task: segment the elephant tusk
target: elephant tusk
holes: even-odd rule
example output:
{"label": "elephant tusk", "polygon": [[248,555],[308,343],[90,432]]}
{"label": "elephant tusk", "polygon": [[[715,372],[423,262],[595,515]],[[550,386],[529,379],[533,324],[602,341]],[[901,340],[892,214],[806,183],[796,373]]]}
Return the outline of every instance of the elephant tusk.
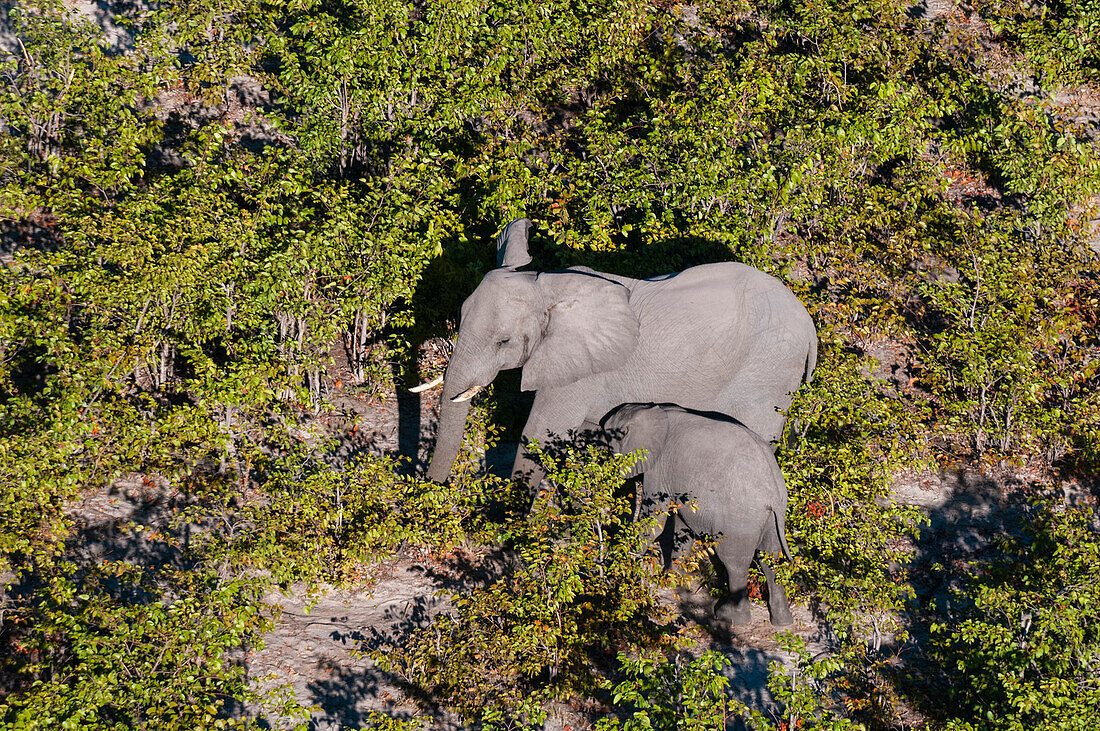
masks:
{"label": "elephant tusk", "polygon": [[441,375],[430,381],[408,389],[412,393],[419,393],[435,387],[443,383],[444,377]]}
{"label": "elephant tusk", "polygon": [[481,386],[474,386],[459,394],[451,399],[452,402],[462,402],[470,400],[474,396],[484,387]]}

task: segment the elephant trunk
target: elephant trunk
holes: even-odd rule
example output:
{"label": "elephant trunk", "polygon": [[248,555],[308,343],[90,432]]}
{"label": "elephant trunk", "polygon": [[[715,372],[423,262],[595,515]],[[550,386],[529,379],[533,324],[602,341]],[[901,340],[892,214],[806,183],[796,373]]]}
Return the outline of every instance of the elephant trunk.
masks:
{"label": "elephant trunk", "polygon": [[470,405],[471,391],[476,387],[485,385],[493,379],[495,372],[484,373],[478,368],[474,374],[463,364],[468,364],[467,352],[459,346],[453,356],[444,376],[436,443],[427,474],[428,479],[441,483],[447,480],[462,443],[465,425]]}
{"label": "elephant trunk", "polygon": [[449,387],[445,380],[442,399],[441,401],[436,444],[427,473],[428,479],[438,483],[446,481],[461,446],[466,419],[470,405],[470,400],[456,402],[451,399],[461,392]]}

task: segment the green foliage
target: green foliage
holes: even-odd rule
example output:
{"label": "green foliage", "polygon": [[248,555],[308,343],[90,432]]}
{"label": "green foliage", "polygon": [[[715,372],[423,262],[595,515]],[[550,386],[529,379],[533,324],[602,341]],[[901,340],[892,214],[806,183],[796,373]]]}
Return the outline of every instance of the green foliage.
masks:
{"label": "green foliage", "polygon": [[400,546],[410,544],[450,547],[463,539],[478,506],[493,489],[492,480],[456,481],[446,486],[397,476],[395,463],[391,459],[363,457],[349,462],[341,471],[309,460],[302,463],[282,461],[263,477],[262,486],[241,505],[226,509],[223,528],[215,524],[207,551],[212,558],[224,558],[235,565],[263,570],[281,587],[296,582],[340,584],[355,576],[357,568],[392,554]]}
{"label": "green foliage", "polygon": [[[769,687],[775,696],[784,706],[786,719],[783,723],[787,729],[800,728],[810,728],[825,731],[862,731],[865,727],[846,718],[831,707],[829,692],[836,679],[845,669],[845,653],[838,653],[818,658],[811,656],[804,639],[792,634],[780,634],[779,645],[787,652],[793,654],[793,665],[789,668],[778,662],[771,663],[769,667]],[[756,713],[756,727],[766,729]]]}
{"label": "green foliage", "polygon": [[722,654],[708,651],[692,658],[677,654],[670,659],[664,656],[641,656],[636,658],[620,653],[619,658],[621,681],[604,680],[602,686],[611,693],[611,701],[625,718],[609,714],[599,720],[595,727],[600,731],[653,731],[726,729],[731,714],[727,691],[729,680],[723,673],[730,661]]}
{"label": "green foliage", "polygon": [[780,648],[794,657],[790,667],[778,661],[769,665],[768,687],[783,707],[781,720],[774,721],[762,712],[729,695],[729,678],[724,674],[731,662],[723,655],[709,650],[694,657],[682,655],[632,658],[620,653],[617,682],[604,681],[603,686],[610,691],[615,713],[601,718],[595,727],[602,730],[655,731],[725,729],[736,715],[756,731],[770,731],[803,728],[824,731],[861,730],[865,727],[846,718],[833,708],[836,704],[831,695],[846,667],[842,653],[815,659],[811,657],[804,639],[784,632],[778,636]]}
{"label": "green foliage", "polygon": [[[81,640],[88,617],[105,616],[138,648],[151,637],[191,634],[205,663],[251,640],[263,617],[240,610],[247,630],[219,631],[235,595],[206,585],[208,567],[271,574],[278,583],[346,580],[359,565],[408,541],[440,546],[496,530],[519,552],[510,579],[462,598],[447,635],[463,648],[432,685],[477,716],[501,693],[503,718],[536,718],[539,698],[596,689],[600,679],[584,653],[613,654],[615,642],[663,642],[625,629],[654,610],[640,533],[623,520],[612,474],[574,460],[529,517],[493,526],[482,495],[509,504],[510,489],[480,477],[483,448],[497,436],[489,394],[477,405],[455,480],[443,488],[396,476],[396,464],[374,458],[330,468],[332,445],[316,433],[340,378],[368,395],[382,390],[416,345],[414,333],[445,334],[490,258],[484,243],[510,217],[528,214],[549,246],[540,263],[577,263],[645,277],[715,260],[741,260],[784,278],[810,308],[823,338],[815,384],[795,398],[791,443],[779,455],[792,492],[788,526],[798,567],[779,566],[789,586],[822,610],[844,643],[845,671],[799,669],[816,680],[877,673],[873,651],[908,592],[904,550],[917,516],[889,502],[890,471],[915,458],[1040,459],[1087,473],[1100,463],[1100,371],[1096,262],[1083,242],[1100,186],[1095,135],[1041,101],[1001,90],[986,72],[972,28],[953,16],[929,25],[911,21],[905,0],[781,0],[478,2],[173,0],[123,19],[129,38],[112,48],[99,25],[59,0],[29,0],[10,12],[20,51],[0,58],[0,207],[4,236],[22,247],[0,272],[0,567],[37,584],[34,601],[19,608],[28,638],[70,633],[42,676],[26,654],[8,663],[16,684],[4,713],[13,719],[39,703],[60,718],[104,690],[125,725],[161,683],[165,698],[202,697],[194,709],[148,722],[165,728],[203,726],[208,698],[247,697],[239,678],[209,670],[207,686],[165,670],[143,684],[97,679],[115,645]],[[158,476],[188,494],[190,520],[202,527],[193,574],[143,616],[115,595],[43,577],[41,568],[70,549],[72,500],[127,473]],[[1096,79],[1097,2],[979,2],[972,4],[1008,50],[1023,52],[1029,64],[1007,72],[1051,90]],[[706,659],[697,666],[655,661],[646,714],[657,725],[712,723],[709,689],[693,709],[668,699],[716,681]],[[895,385],[870,376],[876,365],[853,354],[883,342],[904,347],[908,360]],[[445,655],[423,636],[406,651],[414,679]],[[800,690],[784,698],[800,719],[831,723]]]}
{"label": "green foliage", "polygon": [[247,687],[244,669],[225,654],[246,645],[261,646],[260,635],[273,625],[262,608],[254,582],[219,582],[214,577],[170,570],[144,571],[126,562],[102,562],[81,576],[70,563],[55,565],[49,585],[33,599],[9,607],[4,623],[15,625],[18,638],[11,645],[14,655],[5,659],[6,670],[13,670],[29,680],[25,690],[8,695],[0,705],[0,716],[8,729],[259,728],[253,720],[236,718],[242,701],[260,702]]}
{"label": "green foliage", "polygon": [[953,704],[948,729],[1084,729],[1092,726],[1100,705],[1100,683],[1097,672],[1100,663],[1100,540],[1093,510],[1039,505],[1022,535],[1002,541],[1003,555],[990,565],[972,565],[966,586],[957,591],[958,618],[933,626],[932,650],[946,673]]}
{"label": "green foliage", "polygon": [[429,722],[428,719],[417,716],[407,719],[394,718],[378,711],[369,711],[369,722],[361,727],[361,731],[411,731],[422,731]]}
{"label": "green foliage", "polygon": [[[786,667],[781,663],[771,663],[768,667],[768,685],[777,700],[781,701],[784,707],[785,727],[789,729],[801,728],[820,729],[824,731],[860,731],[865,728],[861,723],[854,723],[829,707],[829,681],[845,670],[845,658],[843,652],[818,658],[812,656],[803,639],[793,634],[780,634],[779,645],[794,656],[793,667]],[[756,714],[756,728],[769,728],[762,725]]]}
{"label": "green foliage", "polygon": [[970,261],[960,266],[959,282],[937,281],[927,283],[923,288],[929,301],[953,326],[933,335],[925,373],[930,387],[945,395],[945,427],[961,430],[972,427],[976,451],[984,451],[993,437],[1003,453],[1008,451],[1015,437],[1029,438],[1036,433],[1057,431],[1060,414],[1050,412],[1045,398],[1049,375],[1039,366],[1043,353],[1053,345],[1055,335],[1051,327],[1052,282],[1041,273],[1039,254],[1029,242],[1017,240],[1010,246],[1006,229],[978,218],[972,224],[976,230],[962,232],[963,250],[969,249]]}
{"label": "green foliage", "polygon": [[145,71],[138,71],[145,59],[112,54],[101,44],[101,30],[93,21],[56,0],[32,0],[11,8],[12,28],[21,37],[20,54],[6,54],[0,63],[4,83],[0,95],[0,114],[7,133],[0,144],[0,200],[4,208],[21,207],[24,216],[37,206],[52,206],[52,197],[67,198],[85,196],[103,201],[132,190],[143,163],[141,147],[155,142],[162,130],[156,117],[140,109],[142,100],[155,92],[158,78],[167,73],[168,59],[150,59]]}
{"label": "green foliage", "polygon": [[538,723],[544,718],[543,702],[551,698],[592,692],[598,684],[598,657],[639,643],[652,642],[659,635],[653,622],[660,614],[654,590],[666,578],[657,570],[655,557],[647,554],[649,522],[632,523],[628,498],[617,496],[624,469],[638,458],[570,447],[559,458],[538,452],[553,487],[538,494],[528,514],[511,520],[503,536],[514,555],[503,575],[488,585],[454,597],[455,612],[438,616],[429,626],[414,632],[405,645],[375,652],[375,660],[414,687],[426,690],[461,712],[467,719],[497,726]]}
{"label": "green foliage", "polygon": [[[874,389],[861,375],[859,359],[827,347],[819,351],[822,357],[811,388],[800,391],[792,408],[800,423],[788,422],[788,432],[796,437],[794,444],[778,453],[790,494],[787,516],[788,538],[796,558],[797,583],[807,588],[814,603],[820,603],[839,634],[872,635],[876,645],[911,591],[906,579],[907,554],[904,548],[905,538],[914,536],[920,513],[914,508],[896,504],[889,498],[888,481],[893,467],[913,451],[913,417],[898,400]],[[776,568],[788,577],[791,570],[781,563]]]}
{"label": "green foliage", "polygon": [[979,0],[973,7],[988,21],[993,32],[1025,54],[1045,88],[1050,89],[1095,80],[1100,72],[1100,46],[1096,45],[1100,33],[1100,3],[1090,0],[1025,2],[1021,0],[1002,2]]}

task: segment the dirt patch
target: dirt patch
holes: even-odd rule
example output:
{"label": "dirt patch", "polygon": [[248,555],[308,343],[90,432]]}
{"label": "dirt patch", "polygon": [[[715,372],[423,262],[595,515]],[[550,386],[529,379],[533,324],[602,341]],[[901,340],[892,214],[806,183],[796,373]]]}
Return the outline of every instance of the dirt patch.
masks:
{"label": "dirt patch", "polygon": [[[365,724],[372,710],[398,718],[409,718],[421,712],[433,717],[433,728],[462,728],[461,720],[425,699],[412,697],[399,679],[377,668],[367,655],[370,650],[403,639],[412,630],[427,625],[437,614],[451,610],[447,596],[465,576],[435,569],[431,560],[420,561],[403,555],[372,568],[376,578],[370,588],[325,591],[311,602],[299,593],[270,595],[268,601],[281,610],[278,626],[265,637],[265,648],[249,653],[245,663],[256,690],[270,692],[280,686],[288,687],[298,702],[310,708],[310,729],[329,731]],[[777,719],[781,709],[767,688],[769,664],[776,661],[790,665],[791,658],[777,648],[775,627],[769,623],[765,605],[753,605],[751,624],[731,630],[716,626],[711,615],[713,600],[700,586],[661,593],[662,602],[680,614],[679,622],[698,640],[698,649],[722,652],[732,662],[724,673],[730,680],[730,695]],[[599,713],[580,704],[556,703],[550,706],[546,729],[582,729],[590,726]],[[820,629],[807,608],[794,606],[795,625],[785,629],[806,638],[812,653],[825,651]],[[301,718],[266,716],[273,728],[290,728]]]}
{"label": "dirt patch", "polygon": [[[433,617],[450,606],[442,592],[448,583],[425,569],[424,565],[404,555],[371,568],[375,578],[368,588],[337,590],[331,589],[310,600],[302,591],[270,595],[266,600],[280,611],[278,626],[265,636],[265,648],[248,653],[245,663],[256,690],[270,692],[279,686],[288,686],[298,701],[310,709],[310,728],[319,731],[338,731],[346,726],[357,728],[367,723],[371,711],[379,711],[396,718],[409,718],[420,711],[414,701],[406,696],[398,679],[378,668],[365,652],[371,648],[387,644],[430,622]],[[274,728],[290,728],[301,719],[267,717]],[[442,728],[456,728],[457,721],[436,709],[437,725]]]}

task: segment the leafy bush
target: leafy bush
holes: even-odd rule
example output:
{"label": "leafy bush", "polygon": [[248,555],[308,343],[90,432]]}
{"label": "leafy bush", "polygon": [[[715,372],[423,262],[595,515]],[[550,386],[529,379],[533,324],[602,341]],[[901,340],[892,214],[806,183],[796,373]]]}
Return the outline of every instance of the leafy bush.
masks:
{"label": "leafy bush", "polygon": [[1022,534],[1002,540],[1003,554],[990,564],[972,563],[966,585],[958,590],[955,602],[959,613],[949,621],[934,625],[931,651],[943,665],[953,710],[945,727],[955,729],[1086,729],[1092,726],[1100,707],[1100,539],[1094,510],[1039,504]]}
{"label": "leafy bush", "polygon": [[[261,634],[272,626],[254,581],[220,582],[213,576],[187,572],[148,571],[123,561],[102,563],[80,576],[72,564],[56,564],[48,585],[6,607],[5,642],[12,654],[4,659],[5,671],[14,675],[15,689],[0,704],[0,717],[8,729],[259,728],[255,721],[241,715],[243,702],[263,702],[249,690],[243,666],[226,655],[246,645],[262,647]],[[292,705],[282,711],[293,714]]]}
{"label": "leafy bush", "polygon": [[[815,385],[797,394],[793,443],[779,453],[792,490],[789,526],[798,567],[779,567],[846,641],[844,678],[877,672],[873,649],[859,655],[860,638],[882,639],[906,593],[905,549],[916,515],[889,503],[888,474],[906,460],[1026,458],[1088,474],[1100,461],[1097,263],[1084,243],[1100,186],[1100,159],[1092,131],[990,80],[973,27],[952,17],[929,25],[910,20],[907,0],[705,0],[695,3],[555,0],[551,3],[370,1],[212,4],[173,0],[121,21],[127,31],[113,48],[101,27],[60,0],[28,0],[11,10],[20,51],[0,58],[0,225],[17,250],[0,272],[0,567],[37,580],[34,599],[18,606],[24,626],[45,628],[100,611],[140,634],[204,632],[210,658],[250,635],[213,632],[224,616],[200,580],[160,603],[198,602],[193,626],[153,611],[159,630],[114,596],[45,579],[39,570],[67,551],[71,501],[128,473],[160,476],[188,494],[204,537],[196,564],[272,574],[279,582],[341,580],[358,564],[409,540],[437,545],[494,530],[523,551],[510,584],[483,589],[459,609],[452,637],[481,636],[487,650],[468,667],[499,669],[513,710],[528,690],[594,692],[602,670],[585,664],[586,647],[613,666],[597,622],[620,628],[653,609],[632,526],[593,540],[619,513],[599,474],[544,498],[533,517],[495,527],[478,491],[497,499],[507,489],[479,478],[482,445],[498,428],[481,405],[453,484],[439,488],[396,476],[391,462],[371,459],[330,469],[327,442],[301,443],[298,432],[340,387],[332,372],[345,366],[361,391],[381,390],[416,344],[412,333],[447,333],[461,299],[492,259],[485,243],[509,217],[528,214],[549,246],[542,263],[577,263],[644,277],[715,260],[742,260],[785,279],[812,311],[823,338]],[[1015,72],[1050,89],[1096,78],[1096,3],[973,3],[1006,45],[1030,59]],[[856,355],[885,339],[906,349],[908,360],[896,386],[867,375],[874,365]],[[69,687],[82,695],[108,663],[65,650],[49,659],[55,676],[87,678]],[[244,693],[228,675],[196,694]],[[8,668],[24,681],[34,675],[28,655],[17,655]],[[493,601],[512,606],[507,635],[493,619]],[[456,698],[464,678],[442,674],[439,692]],[[534,602],[548,580],[565,592],[550,604]],[[151,685],[111,691],[117,698],[152,697]],[[70,691],[43,681],[43,708]],[[22,685],[4,713],[30,713]],[[579,611],[587,591],[599,598],[591,623]],[[176,699],[189,681],[157,674]],[[557,568],[549,535],[569,549]]]}
{"label": "leafy bush", "polygon": [[[781,727],[792,729],[801,727],[819,729],[823,731],[861,731],[866,727],[847,718],[838,709],[834,694],[846,673],[846,662],[853,658],[852,647],[847,651],[816,658],[811,655],[804,639],[791,634],[784,634],[779,637],[779,646],[793,656],[792,668],[776,662],[769,664],[769,687],[784,707],[785,720],[781,722]],[[753,718],[758,729],[768,728],[757,713],[748,715]]]}
{"label": "leafy bush", "polygon": [[[313,585],[323,582],[338,584],[350,579],[359,567],[388,556],[403,545],[413,544],[446,547],[461,541],[472,526],[471,517],[493,487],[490,480],[456,481],[447,486],[398,476],[393,459],[362,457],[337,470],[307,461],[287,460],[275,464],[256,492],[240,506],[227,506],[223,525],[214,524],[205,551],[211,559],[223,558],[238,567],[262,570],[281,586],[300,581]],[[210,509],[204,506],[199,515]]]}
{"label": "leafy bush", "polygon": [[1036,2],[979,0],[973,6],[990,24],[993,31],[1025,54],[1036,71],[1036,75],[1048,89],[1095,80],[1100,72],[1100,47],[1096,44],[1100,33],[1100,4],[1093,0],[1077,0],[1073,2],[1042,0]]}
{"label": "leafy bush", "polygon": [[844,717],[833,695],[839,679],[844,676],[846,652],[815,659],[811,656],[803,639],[787,632],[778,635],[779,646],[794,657],[790,667],[776,660],[769,664],[768,685],[775,699],[781,703],[781,718],[774,719],[730,695],[727,674],[731,662],[719,652],[707,651],[695,656],[682,652],[671,657],[642,655],[636,658],[620,653],[616,681],[604,680],[603,687],[610,690],[613,712],[597,721],[596,728],[601,730],[654,731],[725,729],[733,718],[738,717],[756,731],[770,731],[803,728],[825,731],[860,731],[866,727]]}
{"label": "leafy bush", "polygon": [[716,652],[704,652],[694,659],[677,653],[673,658],[642,656],[635,658],[619,653],[620,670],[616,675],[625,678],[616,682],[604,680],[602,686],[611,693],[611,702],[626,718],[608,714],[597,722],[596,728],[602,731],[663,731],[675,729],[698,731],[709,729],[725,729],[732,714],[727,696],[728,678],[721,672],[730,665],[726,656]]}
{"label": "leafy bush", "polygon": [[914,420],[899,401],[874,389],[860,373],[860,360],[826,347],[811,387],[799,392],[791,409],[797,420],[788,420],[788,430],[795,442],[778,453],[790,494],[787,517],[788,538],[796,558],[797,574],[782,562],[776,567],[785,578],[793,577],[808,590],[812,603],[819,606],[839,635],[872,636],[876,646],[911,592],[907,579],[906,540],[914,536],[920,515],[916,509],[894,503],[889,494],[889,478],[893,467],[914,452]]}
{"label": "leafy bush", "polygon": [[560,459],[538,452],[553,487],[538,494],[527,516],[514,518],[501,536],[515,555],[503,575],[489,585],[454,597],[455,612],[441,614],[429,626],[415,632],[403,646],[375,652],[375,660],[414,687],[431,693],[461,712],[467,719],[497,725],[541,723],[545,700],[595,691],[603,664],[611,662],[617,649],[653,641],[660,636],[654,621],[661,615],[654,590],[665,579],[657,568],[646,531],[652,522],[631,523],[629,499],[617,495],[624,468],[638,458],[569,447]]}

